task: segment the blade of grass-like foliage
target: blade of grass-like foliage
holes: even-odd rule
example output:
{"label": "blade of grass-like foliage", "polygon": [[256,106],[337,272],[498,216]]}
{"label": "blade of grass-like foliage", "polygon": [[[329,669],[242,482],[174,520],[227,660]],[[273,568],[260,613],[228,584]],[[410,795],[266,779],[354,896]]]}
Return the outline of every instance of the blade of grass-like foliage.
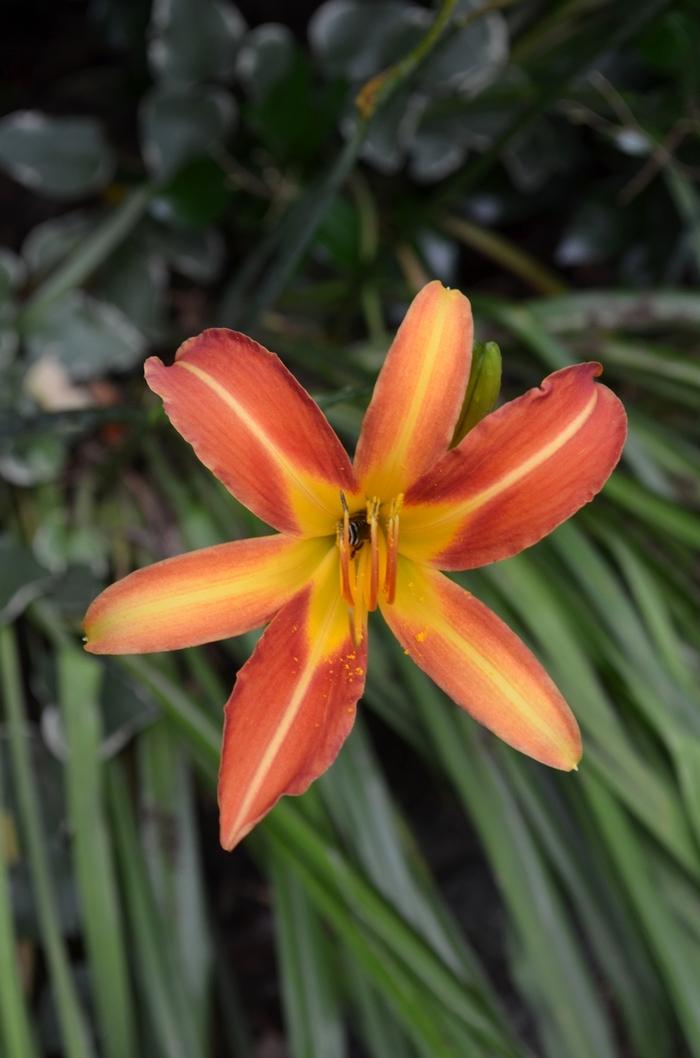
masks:
{"label": "blade of grass-like foliage", "polygon": [[255,1050],[247,1018],[233,973],[228,952],[220,937],[216,934],[214,938],[215,960],[215,979],[216,991],[219,1002],[222,1026],[222,1034],[229,1053],[237,1058],[255,1058]]}
{"label": "blade of grass-like foliage", "polygon": [[695,514],[659,497],[654,495],[626,476],[618,472],[611,477],[606,486],[606,496],[647,523],[652,529],[663,534],[668,534],[675,539],[694,548],[700,548],[700,521]]}
{"label": "blade of grass-like foliage", "polygon": [[648,375],[653,379],[663,378],[690,386],[700,390],[700,367],[687,359],[681,358],[671,350],[662,349],[655,345],[618,339],[609,339],[603,343],[600,356],[605,365],[623,369],[623,373],[630,370]]}
{"label": "blade of grass-like foliage", "polygon": [[476,224],[462,217],[454,216],[447,216],[441,222],[440,226],[445,232],[525,281],[531,288],[542,294],[558,295],[564,292],[566,287],[563,281],[529,254],[502,236],[485,227]]}
{"label": "blade of grass-like foliage", "polygon": [[0,751],[0,1039],[7,1055],[17,1055],[23,1058],[37,1058],[38,1053],[32,1029],[30,1025],[20,973],[17,948],[17,939],[14,927],[9,874],[9,844],[8,835],[10,819],[5,805],[3,763],[3,755]]}
{"label": "blade of grass-like foliage", "polygon": [[672,198],[685,226],[683,236],[688,246],[690,253],[694,256],[696,269],[700,267],[700,203],[693,184],[686,175],[682,167],[670,157],[663,168],[665,180]]}
{"label": "blade of grass-like foliage", "polygon": [[650,863],[653,871],[654,884],[668,907],[683,929],[688,932],[696,944],[700,944],[700,899],[697,886],[672,864],[667,861],[658,859]]}
{"label": "blade of grass-like foliage", "polygon": [[[361,1038],[370,1058],[417,1058],[416,1045],[409,1040],[400,1027],[393,1013],[367,978],[359,964],[348,953],[343,953],[342,965],[343,969],[343,981],[359,1027],[358,1034]],[[430,1058],[429,1052],[421,1050],[421,1054],[426,1058]]]}
{"label": "blade of grass-like foliage", "polygon": [[369,648],[369,658],[365,697],[372,700],[372,708],[396,730],[406,742],[420,753],[422,749],[420,733],[416,729],[411,705],[394,680],[389,661],[375,638],[370,637]]}
{"label": "blade of grass-like foliage", "polygon": [[584,731],[585,760],[638,818],[642,820],[659,841],[692,873],[700,876],[700,866],[696,847],[676,795],[630,743],[581,645],[569,609],[559,601],[551,577],[547,581],[538,571],[529,555],[522,554],[514,558],[487,568],[481,575],[497,585],[517,615],[531,640],[539,647],[548,670],[576,713]]}
{"label": "blade of grass-like foliage", "polygon": [[[613,885],[607,860],[601,853],[601,837],[590,821],[565,810],[558,786],[545,771],[499,746],[497,756],[526,815],[526,819],[563,886],[604,980],[619,1008],[635,1058],[671,1058],[673,1043],[669,1030],[670,1008],[661,1001],[658,977],[650,963],[639,923],[619,886]],[[568,799],[580,807],[580,792],[572,789]]]}
{"label": "blade of grass-like foliage", "polygon": [[666,597],[658,578],[637,552],[619,534],[604,530],[603,539],[613,554],[623,574],[639,613],[645,623],[654,645],[655,653],[673,680],[690,696],[697,700],[700,696],[695,676],[688,663],[687,644],[682,642],[672,620]]}
{"label": "blade of grass-like foliage", "polygon": [[688,501],[700,504],[700,452],[690,437],[679,435],[677,430],[673,430],[637,412],[630,416],[632,436],[656,470],[657,478],[663,481],[666,490],[661,494],[670,499]]}
{"label": "blade of grass-like foliage", "polygon": [[300,263],[330,205],[353,168],[366,133],[366,123],[358,122],[354,132],[323,179],[309,189],[294,203],[278,228],[259,244],[237,274],[233,284],[226,290],[218,312],[218,317],[224,324],[245,330],[253,329],[261,314],[276,301]]}
{"label": "blade of grass-like foliage", "polygon": [[152,661],[139,656],[125,656],[120,659],[120,664],[156,697],[155,698],[177,722],[179,730],[184,737],[193,756],[210,775],[215,776],[218,765],[221,738],[220,732],[208,717],[195,706],[187,694],[172,680],[159,669]]}
{"label": "blade of grass-like foliage", "polygon": [[[608,627],[609,635],[603,642],[611,662],[620,672],[634,694],[634,698],[667,747],[676,764],[687,811],[696,831],[700,835],[700,814],[698,796],[700,788],[700,699],[695,678],[685,663],[683,653],[666,609],[664,597],[644,566],[618,534],[606,532],[603,537],[627,574],[629,585],[649,628],[649,637],[618,585],[616,576],[572,525],[557,534],[553,542],[561,541],[562,552],[577,568],[586,570],[581,586],[600,615],[601,624]],[[610,649],[616,640],[623,650]]]}
{"label": "blade of grass-like foliage", "polygon": [[269,858],[267,866],[271,882],[275,915],[277,952],[281,970],[285,1020],[288,1044],[292,1058],[314,1058],[318,1054],[330,1058],[342,1058],[346,1053],[344,1026],[337,992],[336,969],[333,963],[330,943],[300,881],[283,860],[274,856]]}
{"label": "blade of grass-like foliage", "polygon": [[502,325],[516,338],[533,351],[552,371],[573,363],[576,359],[573,353],[565,344],[539,324],[527,304],[517,304],[507,303],[491,298],[476,296],[471,299],[478,316],[482,314]]}
{"label": "blade of grass-like foliage", "polygon": [[148,205],[153,189],[147,185],[133,191],[90,233],[68,257],[37,289],[27,301],[18,318],[20,331],[30,323],[39,320],[48,306],[71,290],[82,284],[112,253],[127,236],[141,219]]}
{"label": "blade of grass-like foliage", "polygon": [[479,833],[521,943],[525,965],[521,984],[531,997],[538,1016],[538,1028],[548,1054],[570,1058],[613,1058],[617,1054],[607,1012],[597,996],[587,963],[548,870],[508,786],[489,753],[479,745],[473,723],[455,710],[427,678],[396,649],[396,664],[410,690],[441,765],[449,777]]}
{"label": "blade of grass-like foliage", "polygon": [[197,1036],[195,1014],[189,1004],[180,964],[175,956],[171,924],[162,917],[148,874],[148,869],[138,835],[128,788],[122,766],[118,760],[112,760],[106,767],[107,790],[124,896],[130,921],[132,947],[145,1009],[150,1022],[154,1042],[163,1058],[191,1058],[201,1052]]}
{"label": "blade of grass-like foliage", "polygon": [[[630,431],[625,450],[625,462],[641,485],[653,493],[673,502],[700,505],[700,455],[687,437],[681,443],[677,439],[677,432],[670,436],[665,427],[651,426],[646,418],[635,415],[630,419]],[[595,525],[603,519],[596,518]]]}
{"label": "blade of grass-like foliage", "polygon": [[59,696],[68,744],[66,771],[67,797],[73,840],[73,855],[89,961],[91,979],[104,1054],[110,1058],[132,1058],[137,1054],[134,1011],[129,985],[122,924],[110,842],[103,811],[102,767],[100,757],[100,737],[101,729],[98,695],[103,670],[98,662],[70,647],[63,647],[58,654]]}
{"label": "blade of grass-like foliage", "polygon": [[621,330],[642,331],[651,328],[675,326],[695,329],[700,323],[700,296],[692,291],[678,290],[653,290],[633,291],[586,290],[548,298],[528,301],[527,306],[539,326],[551,334]]}
{"label": "blade of grass-like foliage", "polygon": [[350,853],[372,881],[455,972],[462,978],[477,1007],[502,1031],[503,1045],[515,1047],[514,1037],[508,1030],[507,1020],[474,955],[460,936],[459,928],[440,900],[417,850],[391,799],[360,718],[332,770],[321,778],[318,784],[335,825]]}
{"label": "blade of grass-like foliage", "polygon": [[0,672],[5,702],[11,761],[22,833],[26,845],[28,862],[33,886],[40,932],[45,951],[66,1058],[92,1058],[94,1051],[85,1020],[76,993],[66,948],[60,932],[56,896],[47,855],[40,807],[29,754],[28,730],[13,626],[0,627]]}
{"label": "blade of grass-like foliage", "polygon": [[137,746],[140,782],[139,789],[144,856],[151,884],[162,920],[168,923],[178,967],[182,969],[183,986],[197,1035],[200,1052],[207,1053],[209,1032],[211,968],[212,957],[199,847],[194,815],[192,779],[180,746],[165,723],[156,723],[140,735]]}
{"label": "blade of grass-like foliage", "polygon": [[[449,1024],[449,1015],[444,1011],[434,1012],[430,1003],[426,1002],[424,990],[405,964],[397,960],[392,951],[381,944],[375,936],[366,937],[357,927],[356,919],[347,909],[344,901],[301,859],[288,846],[280,833],[268,833],[268,837],[276,854],[288,858],[290,864],[303,882],[305,889],[321,912],[333,926],[337,936],[368,978],[372,982],[401,1021],[421,1052],[439,1058],[447,1058],[455,1053],[464,1053],[464,1049],[456,1051],[455,1027]],[[294,822],[300,822],[302,817],[296,817]]]}
{"label": "blade of grass-like foliage", "polygon": [[700,739],[678,739],[674,749],[674,757],[679,778],[681,790],[688,815],[695,832],[697,842],[700,847]]}
{"label": "blade of grass-like foliage", "polygon": [[[332,770],[319,779],[318,786],[338,834],[355,861],[373,882],[435,950],[445,962],[459,972],[465,968],[467,957],[457,940],[454,922],[449,925],[436,916],[433,903],[418,881],[407,859],[409,836],[406,830],[400,831],[396,811],[390,800],[360,718],[354,728]],[[414,862],[418,862],[418,849],[410,849]]]}
{"label": "blade of grass-like foliage", "polygon": [[675,921],[656,891],[643,848],[622,808],[593,775],[584,775],[582,779],[582,786],[595,812],[600,831],[606,836],[609,850],[652,949],[660,969],[663,974],[679,1019],[684,1029],[689,1054],[696,1056],[700,1053],[700,995],[696,984],[700,977],[700,947]]}
{"label": "blade of grass-like foliage", "polygon": [[569,523],[560,527],[550,538],[548,545],[558,553],[569,574],[579,585],[593,612],[597,613],[601,626],[606,629],[611,641],[617,643],[640,676],[656,694],[659,706],[648,717],[654,723],[661,738],[672,733],[674,720],[685,731],[700,735],[700,716],[696,701],[691,702],[683,690],[677,687],[664,668],[644,627],[610,565],[576,525]]}
{"label": "blade of grass-like foliage", "polygon": [[[512,1054],[509,1048],[502,1047],[490,1021],[467,995],[465,985],[367,880],[342,855],[335,844],[326,843],[313,825],[305,820],[299,807],[286,798],[259,828],[287,851],[290,860],[313,887],[313,901],[325,913],[329,905],[335,908],[336,919],[330,919],[356,953],[376,976],[389,961],[393,966],[392,974],[381,971],[381,982],[390,989],[392,1003],[399,1002],[402,1015],[427,1044],[442,1037],[436,1021],[450,1023],[460,1039],[467,1033],[487,1041],[498,1054]],[[216,782],[219,752],[219,735],[213,724],[193,706],[184,692],[150,662],[140,658],[127,658],[122,661],[151,688],[188,743],[192,746],[212,785]],[[421,994],[424,1009],[416,1009],[416,994]]]}
{"label": "blade of grass-like foliage", "polygon": [[335,844],[327,845],[296,807],[284,799],[262,825],[263,831],[303,878],[309,894],[381,989],[406,1026],[422,1046],[433,1047],[435,1055],[465,1053],[466,1049],[483,1046],[489,1055],[515,1055],[509,1046],[503,1046],[486,1018],[474,1009],[459,982],[382,897],[340,854]]}

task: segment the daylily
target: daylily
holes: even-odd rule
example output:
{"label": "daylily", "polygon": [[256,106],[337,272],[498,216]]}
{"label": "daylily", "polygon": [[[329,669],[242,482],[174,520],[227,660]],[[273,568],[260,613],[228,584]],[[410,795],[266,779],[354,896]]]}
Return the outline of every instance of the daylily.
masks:
{"label": "daylily", "polygon": [[582,752],[579,730],[569,707],[532,653],[493,612],[439,571],[469,569],[512,556],[546,535],[599,492],[619,458],[626,434],[626,415],[615,394],[595,381],[601,365],[587,362],[559,370],[534,389],[486,416],[455,448],[449,448],[469,377],[472,340],[471,305],[461,293],[432,281],[414,299],[390,349],[365,416],[353,465],[321,410],[274,355],[249,338],[226,329],[210,329],[182,344],[171,367],[152,356],[144,367],[149,387],[162,397],[168,417],[204,463],[240,501],[278,531],[272,535],[226,543],[165,560],[135,572],[103,591],[85,615],[86,649],[96,653],[135,653],[182,648],[236,635],[269,623],[248,662],[241,669],[226,707],[219,787],[221,843],[231,850],[284,794],[299,794],[331,764],[352,727],[365,678],[368,612],[378,607],[403,648],[455,702],[511,746],[554,768],[574,770]]}

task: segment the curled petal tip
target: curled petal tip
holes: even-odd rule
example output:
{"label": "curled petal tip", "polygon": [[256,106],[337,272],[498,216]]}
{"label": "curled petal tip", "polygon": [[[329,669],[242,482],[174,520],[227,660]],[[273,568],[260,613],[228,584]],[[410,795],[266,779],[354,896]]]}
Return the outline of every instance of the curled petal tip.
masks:
{"label": "curled petal tip", "polygon": [[402,524],[403,546],[411,556],[444,569],[473,568],[506,558],[537,542],[587,503],[603,487],[620,457],[628,429],[623,405],[611,390],[593,380],[603,371],[596,361],[569,366],[546,377],[541,385],[485,417],[456,448],[447,453],[408,491]]}

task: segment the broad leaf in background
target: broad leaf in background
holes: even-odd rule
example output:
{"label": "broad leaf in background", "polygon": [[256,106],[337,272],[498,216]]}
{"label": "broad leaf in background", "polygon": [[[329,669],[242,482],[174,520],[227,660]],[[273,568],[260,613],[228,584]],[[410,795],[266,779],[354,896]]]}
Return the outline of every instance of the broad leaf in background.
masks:
{"label": "broad leaf in background", "polygon": [[118,309],[129,322],[150,342],[158,341],[162,337],[165,327],[165,296],[168,279],[168,271],[165,258],[149,236],[149,231],[145,226],[142,232],[119,247],[97,274],[93,287],[95,296],[103,303]]}
{"label": "broad leaf in background", "polygon": [[294,57],[295,45],[294,36],[287,26],[277,23],[266,23],[251,30],[244,38],[237,56],[236,75],[252,98],[258,101],[265,97],[274,84],[286,76],[291,68]]}
{"label": "broad leaf in background", "polygon": [[225,90],[211,87],[192,86],[173,88],[154,88],[143,101],[140,116],[144,158],[153,176],[160,181],[172,177],[184,163],[200,155],[221,142],[233,127],[236,115],[236,105],[232,96]]}
{"label": "broad leaf in background", "polygon": [[227,79],[235,70],[236,50],[245,29],[245,23],[237,8],[226,0],[154,0],[148,54],[154,74],[166,85],[186,85],[196,81]]}
{"label": "broad leaf in background", "polygon": [[75,291],[50,306],[40,319],[28,324],[25,333],[26,345],[31,359],[38,360],[43,356],[50,355],[64,365],[71,379],[82,381],[103,376],[112,371],[123,371],[142,361],[146,347],[144,336],[115,305],[99,301],[84,293]]}
{"label": "broad leaf in background", "polygon": [[14,320],[16,311],[13,297],[15,288],[20,285],[26,275],[22,259],[7,249],[0,248],[0,370],[12,360],[16,352],[18,343],[14,325]]}
{"label": "broad leaf in background", "polygon": [[38,111],[16,111],[0,120],[0,163],[14,179],[43,195],[59,199],[82,197],[103,188],[111,178],[114,162],[112,152],[105,139],[100,126],[94,119],[86,117],[51,117]]}
{"label": "broad leaf in background", "polygon": [[77,248],[94,226],[94,216],[88,211],[79,210],[60,214],[36,225],[28,234],[22,245],[21,251],[26,267],[34,281],[40,280]]}
{"label": "broad leaf in background", "polygon": [[[475,0],[462,0],[452,26],[418,70],[414,81],[390,101],[370,127],[361,156],[385,175],[397,172],[408,156],[413,177],[427,183],[441,179],[460,166],[475,135],[470,131],[469,100],[491,84],[503,70],[508,56],[508,29],[504,17],[497,11],[484,12]],[[357,90],[362,82],[384,70],[414,46],[430,25],[431,15],[424,7],[390,0],[375,4],[365,0],[329,0],[315,12],[309,27],[309,38],[323,69],[331,76],[342,72]],[[346,120],[344,128],[353,127]]]}
{"label": "broad leaf in background", "polygon": [[332,77],[343,76],[353,82],[365,81],[385,68],[412,48],[421,37],[430,18],[429,13],[417,5],[396,0],[381,0],[377,4],[365,0],[326,0],[313,15],[309,24],[309,40],[325,72]]}
{"label": "broad leaf in background", "polygon": [[29,548],[7,536],[1,536],[0,541],[0,623],[6,623],[15,620],[30,602],[41,593],[51,576],[50,572],[35,559]]}

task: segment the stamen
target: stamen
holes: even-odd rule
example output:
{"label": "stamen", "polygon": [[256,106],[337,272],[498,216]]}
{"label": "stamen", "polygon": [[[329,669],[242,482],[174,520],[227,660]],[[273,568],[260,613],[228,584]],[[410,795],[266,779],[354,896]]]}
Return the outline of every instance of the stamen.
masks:
{"label": "stamen", "polygon": [[354,645],[358,646],[362,641],[366,632],[368,607],[367,589],[368,583],[368,564],[371,564],[371,557],[368,551],[363,548],[360,552],[354,565],[355,579],[355,589],[354,594],[355,602],[352,617],[352,636]]}
{"label": "stamen", "polygon": [[399,535],[399,515],[405,494],[401,493],[393,499],[391,503],[389,517],[387,521],[387,554],[384,590],[388,604],[392,604],[395,599],[396,590],[397,562]]}
{"label": "stamen", "polygon": [[381,503],[380,498],[374,497],[367,502],[367,519],[370,531],[370,574],[369,589],[367,601],[367,607],[369,611],[374,611],[377,606],[379,586],[379,551],[378,528],[378,516]]}
{"label": "stamen", "polygon": [[340,587],[341,595],[350,607],[354,607],[354,598],[351,580],[350,564],[351,556],[350,533],[350,514],[344,494],[341,490],[340,496],[343,513],[343,520],[342,525],[338,524],[337,539],[340,556]]}

